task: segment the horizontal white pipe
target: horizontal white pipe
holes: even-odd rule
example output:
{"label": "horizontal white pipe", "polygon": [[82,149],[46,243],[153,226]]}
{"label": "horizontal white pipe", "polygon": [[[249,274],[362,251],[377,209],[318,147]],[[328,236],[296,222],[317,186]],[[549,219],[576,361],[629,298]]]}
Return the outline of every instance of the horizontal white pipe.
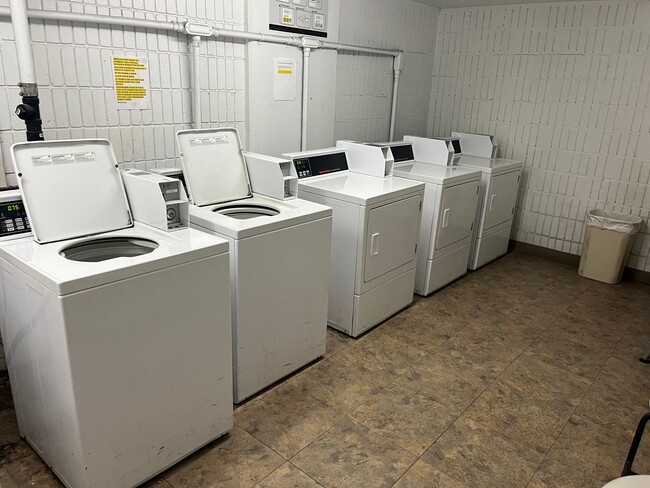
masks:
{"label": "horizontal white pipe", "polygon": [[399,55],[400,51],[384,50],[382,49],[370,48],[362,46],[352,45],[337,43],[325,42],[321,42],[321,48],[342,51],[356,52],[370,54],[395,57]]}
{"label": "horizontal white pipe", "polygon": [[[26,15],[30,18],[40,20],[63,21],[102,24],[107,25],[122,26],[173,31],[185,33],[184,22],[155,21],[151,20],[107,16],[91,14],[53,11],[28,9]],[[265,42],[302,47],[301,37],[288,37],[258,32],[248,32],[224,29],[218,30],[213,28],[213,36],[241,40]],[[319,48],[380,55],[394,57],[399,55],[399,51],[377,49],[354,45],[319,41]],[[10,16],[10,9],[6,7],[0,7],[0,16]]]}
{"label": "horizontal white pipe", "polygon": [[[105,25],[125,26],[184,32],[182,24],[175,22],[163,22],[150,20],[89,14],[28,9],[27,16],[32,19],[43,20],[93,23]],[[10,9],[6,7],[0,7],[0,16],[5,16],[10,15]]]}
{"label": "horizontal white pipe", "polygon": [[35,66],[33,58],[31,38],[26,7],[26,0],[10,0],[10,8],[4,8],[10,12],[14,34],[17,56],[19,72],[19,80],[21,84],[36,84]]}

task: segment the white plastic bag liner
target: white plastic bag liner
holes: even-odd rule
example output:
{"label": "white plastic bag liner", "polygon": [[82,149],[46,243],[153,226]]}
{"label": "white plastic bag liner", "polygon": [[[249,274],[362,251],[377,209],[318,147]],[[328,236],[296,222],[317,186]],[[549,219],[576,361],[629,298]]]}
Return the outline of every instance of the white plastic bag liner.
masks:
{"label": "white plastic bag liner", "polygon": [[630,235],[636,234],[640,231],[643,221],[640,217],[613,213],[608,213],[599,209],[594,209],[587,212],[586,225],[600,229],[609,230]]}

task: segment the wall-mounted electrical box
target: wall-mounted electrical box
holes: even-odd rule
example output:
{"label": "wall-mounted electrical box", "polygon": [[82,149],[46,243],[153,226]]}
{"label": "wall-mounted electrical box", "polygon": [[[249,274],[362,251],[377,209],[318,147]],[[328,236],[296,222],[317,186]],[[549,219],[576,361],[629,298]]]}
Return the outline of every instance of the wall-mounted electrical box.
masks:
{"label": "wall-mounted electrical box", "polygon": [[189,202],[183,185],[180,180],[144,171],[132,169],[124,169],[122,173],[122,177],[134,219],[165,231],[173,231],[189,227]]}
{"label": "wall-mounted electrical box", "polygon": [[460,140],[460,145],[463,155],[481,157],[493,159],[497,157],[498,145],[494,136],[481,134],[474,134],[459,132],[452,132],[451,137]]}
{"label": "wall-mounted electrical box", "polygon": [[269,29],[277,31],[287,32],[320,37],[327,37],[328,17],[328,0],[269,0]]}
{"label": "wall-mounted electrical box", "polygon": [[246,163],[253,193],[259,194],[280,200],[286,200],[296,198],[298,190],[298,180],[296,176],[291,174],[291,161],[285,159],[249,152],[245,152]]}
{"label": "wall-mounted electrical box", "polygon": [[337,146],[346,150],[348,161],[350,171],[379,177],[391,176],[393,172],[394,159],[390,148],[374,145],[368,145],[364,143],[346,140],[338,140]]}

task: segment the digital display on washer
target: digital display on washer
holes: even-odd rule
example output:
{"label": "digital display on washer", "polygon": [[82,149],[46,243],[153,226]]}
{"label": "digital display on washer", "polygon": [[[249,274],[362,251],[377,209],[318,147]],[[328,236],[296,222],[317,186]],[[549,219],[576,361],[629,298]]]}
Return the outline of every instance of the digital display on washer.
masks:
{"label": "digital display on washer", "polygon": [[348,164],[345,152],[340,152],[331,154],[295,159],[293,162],[299,179],[308,177],[328,174],[348,170]]}
{"label": "digital display on washer", "polygon": [[24,233],[30,232],[31,228],[24,207],[22,200],[14,200],[16,201],[5,202],[0,205],[0,237]]}
{"label": "digital display on washer", "polygon": [[411,144],[404,144],[402,145],[396,145],[390,146],[391,152],[396,163],[400,162],[409,161],[413,161],[414,159],[413,149]]}
{"label": "digital display on washer", "polygon": [[456,155],[460,155],[462,153],[461,149],[460,140],[458,139],[451,139],[452,144],[454,151]]}

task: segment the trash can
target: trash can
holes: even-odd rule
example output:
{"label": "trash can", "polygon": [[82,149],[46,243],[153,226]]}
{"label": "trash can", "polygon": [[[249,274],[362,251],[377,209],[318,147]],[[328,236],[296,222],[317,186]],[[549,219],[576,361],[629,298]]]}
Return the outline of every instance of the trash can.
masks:
{"label": "trash can", "polygon": [[614,284],[620,282],[625,267],[628,262],[635,235],[640,231],[643,222],[640,217],[605,212],[597,208],[587,212],[586,225],[586,232],[578,271],[581,276],[607,283]]}

